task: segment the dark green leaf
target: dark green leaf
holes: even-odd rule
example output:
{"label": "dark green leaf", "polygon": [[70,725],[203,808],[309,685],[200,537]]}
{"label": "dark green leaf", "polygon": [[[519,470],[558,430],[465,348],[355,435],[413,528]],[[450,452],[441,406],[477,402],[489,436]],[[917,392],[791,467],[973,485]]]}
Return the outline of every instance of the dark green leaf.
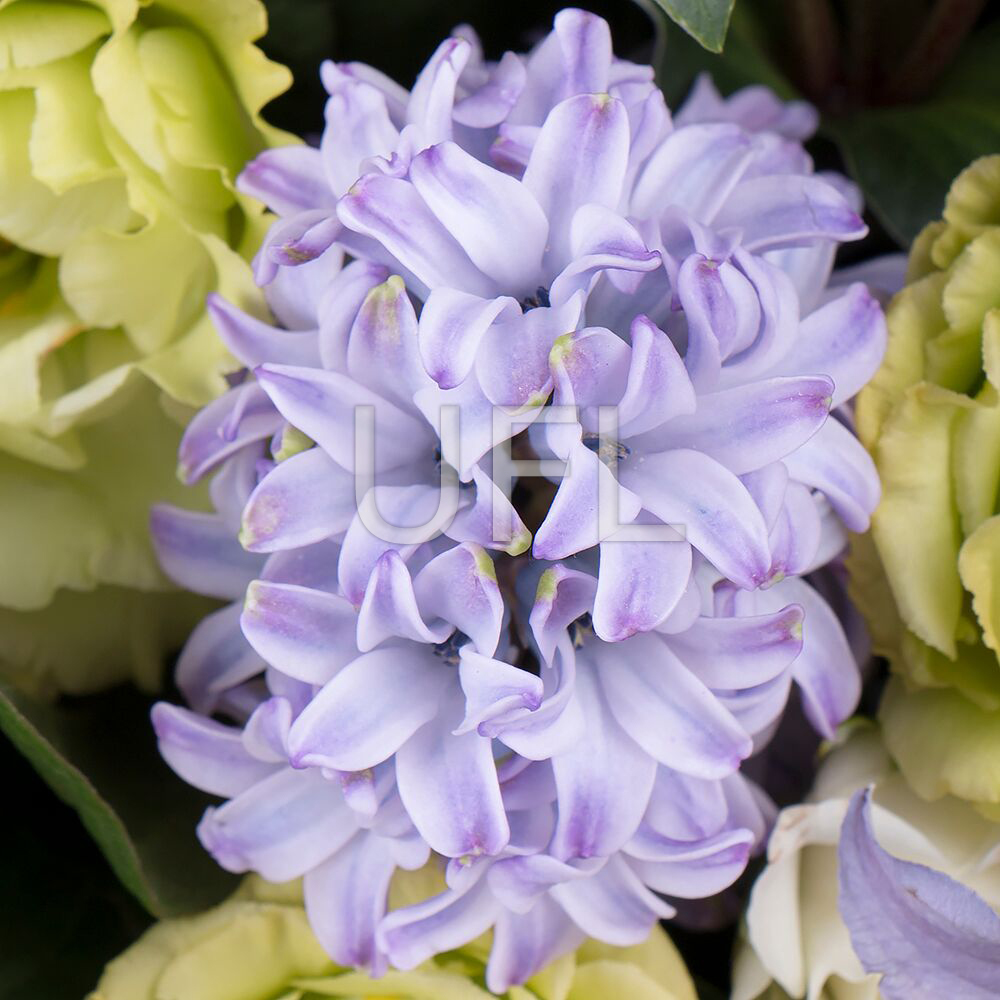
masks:
{"label": "dark green leaf", "polygon": [[735,0],[652,0],[668,16],[707,49],[718,54],[722,50]]}
{"label": "dark green leaf", "polygon": [[709,52],[687,36],[675,31],[670,32],[662,59],[657,61],[657,77],[671,107],[676,107],[686,95],[697,74],[709,71],[715,84],[724,95],[749,85],[764,83],[784,99],[793,99],[799,96],[791,84],[774,64],[765,50],[766,32],[746,3],[734,10],[724,54],[719,55]]}
{"label": "dark green leaf", "polygon": [[0,737],[0,768],[4,777],[5,822],[0,825],[0,854],[6,861],[0,868],[0,1000],[79,1000],[96,984],[103,965],[133,942],[151,920],[134,899],[122,888],[72,811],[54,797],[25,760]]}
{"label": "dark green leaf", "polygon": [[926,104],[867,110],[826,124],[827,130],[839,143],[850,172],[863,189],[867,203],[891,235],[906,247],[925,224],[940,216],[947,191],[954,177],[976,157],[1000,150],[1000,100],[946,99],[936,99]]}
{"label": "dark green leaf", "polygon": [[74,808],[122,882],[152,914],[163,917],[196,910],[218,901],[235,885],[235,880],[216,866],[197,841],[193,830],[208,800],[172,774],[158,755],[148,715],[149,703],[138,694],[124,689],[56,705],[38,703],[5,687],[0,687],[0,728],[33,765],[58,796]]}

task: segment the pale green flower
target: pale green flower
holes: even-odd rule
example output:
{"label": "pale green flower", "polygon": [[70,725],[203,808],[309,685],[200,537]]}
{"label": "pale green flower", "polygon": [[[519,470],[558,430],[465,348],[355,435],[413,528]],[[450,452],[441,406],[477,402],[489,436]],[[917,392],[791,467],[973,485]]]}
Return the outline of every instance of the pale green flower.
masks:
{"label": "pale green flower", "polygon": [[[148,540],[147,515],[152,502],[182,499],[172,475],[185,407],[201,406],[225,388],[224,374],[234,367],[204,313],[205,295],[214,288],[254,312],[264,309],[245,260],[264,228],[259,205],[235,192],[232,181],[249,157],[291,138],[265,125],[257,112],[290,82],[288,71],[268,61],[253,43],[267,27],[260,0],[0,0],[0,391],[0,664],[23,685],[85,691],[128,675],[138,640],[138,679],[153,684],[160,650],[181,640],[197,615],[190,602],[168,592]],[[92,614],[94,642],[79,628],[69,664],[57,646],[64,613],[68,624]],[[140,588],[147,597],[128,597],[120,588]]]}
{"label": "pale green flower", "polygon": [[[379,979],[334,965],[313,936],[302,904],[299,884],[275,886],[250,876],[232,899],[205,913],[158,923],[109,965],[90,1000],[319,1000],[326,997],[381,997],[396,1000],[491,1000],[483,983],[490,942],[486,937],[407,972],[390,970]],[[665,933],[658,926],[645,944],[631,948],[616,948],[588,941],[577,952],[556,961],[522,987],[513,987],[506,996],[510,1000],[696,1000],[695,990],[681,958]],[[396,907],[428,893],[423,884],[436,876],[426,871],[397,874],[389,904]]]}
{"label": "pale green flower", "polygon": [[956,794],[976,802],[989,814],[1000,812],[1000,771],[995,756],[1000,740],[1000,517],[997,512],[1000,498],[1000,155],[978,159],[956,179],[947,200],[943,219],[928,226],[913,244],[907,284],[888,308],[889,343],[883,367],[857,400],[857,431],[875,459],[882,481],[883,499],[873,518],[872,543],[859,539],[852,557],[856,597],[872,628],[876,651],[886,655],[903,679],[883,706],[887,745],[918,791],[926,795]]}
{"label": "pale green flower", "polygon": [[889,757],[877,728],[865,722],[846,726],[840,744],[827,754],[807,802],[782,810],[768,844],[768,864],[755,882],[735,961],[732,1000],[879,1000],[878,975],[865,974],[839,913],[837,844],[851,794],[874,782],[872,818],[878,843],[893,856],[932,867],[974,890],[995,909],[1000,908],[1000,826],[982,817],[967,803],[948,795],[931,803],[915,793]]}

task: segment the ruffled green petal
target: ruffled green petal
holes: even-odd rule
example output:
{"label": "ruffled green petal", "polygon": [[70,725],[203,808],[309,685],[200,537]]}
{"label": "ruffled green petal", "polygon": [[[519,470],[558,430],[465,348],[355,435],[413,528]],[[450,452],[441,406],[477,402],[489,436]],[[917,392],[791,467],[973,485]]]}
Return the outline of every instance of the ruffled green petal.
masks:
{"label": "ruffled green petal", "polygon": [[955,655],[955,638],[964,598],[956,564],[961,540],[958,514],[950,477],[943,472],[951,468],[953,426],[956,416],[969,401],[958,395],[925,383],[907,389],[899,405],[885,422],[873,452],[883,481],[883,499],[873,518],[872,531],[902,618],[913,633],[951,658]]}
{"label": "ruffled green petal", "polygon": [[110,32],[111,26],[106,14],[92,6],[53,0],[19,0],[0,11],[0,74],[9,70],[37,67],[72,55],[86,48],[102,36]]}
{"label": "ruffled green petal", "polygon": [[880,711],[886,745],[912,788],[925,799],[936,799],[949,794],[976,803],[994,807],[1000,806],[1000,710],[986,711],[953,690],[907,690],[901,681],[893,680],[885,691]]}

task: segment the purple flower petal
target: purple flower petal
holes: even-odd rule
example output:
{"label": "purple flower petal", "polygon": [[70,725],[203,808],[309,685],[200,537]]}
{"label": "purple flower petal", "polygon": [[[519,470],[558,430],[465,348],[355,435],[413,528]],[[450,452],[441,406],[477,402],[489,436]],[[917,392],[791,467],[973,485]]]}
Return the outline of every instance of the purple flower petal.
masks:
{"label": "purple flower petal", "polygon": [[567,626],[582,615],[592,611],[598,582],[589,574],[558,564],[544,571],[539,581],[535,600],[529,620],[533,635],[544,662],[550,665],[559,639],[564,637]]}
{"label": "purple flower petal", "polygon": [[629,460],[621,466],[619,475],[623,485],[641,497],[643,506],[666,523],[682,527],[689,542],[726,576],[741,586],[752,590],[767,578],[771,560],[763,518],[743,484],[729,471],[709,457],[693,450],[677,450],[658,454],[645,455],[641,464]]}
{"label": "purple flower petal", "polygon": [[950,996],[967,1000],[989,1000],[1000,993],[1000,917],[979,895],[944,874],[923,865],[902,861],[883,850],[875,839],[870,818],[870,790],[860,790],[853,795],[843,825],[838,852],[840,889],[839,905],[856,953],[867,972],[883,974],[878,987],[887,1000],[908,1000],[921,996]]}
{"label": "purple flower petal", "polygon": [[798,372],[822,372],[834,381],[833,406],[838,406],[852,397],[869,381],[881,362],[885,351],[887,336],[884,314],[878,302],[862,283],[851,284],[841,296],[812,313],[802,321],[795,350],[775,370],[776,374],[793,364]]}
{"label": "purple flower petal", "polygon": [[502,315],[508,320],[515,319],[520,312],[514,299],[503,296],[488,300],[449,288],[437,288],[431,292],[422,309],[419,324],[419,344],[421,357],[427,373],[443,389],[450,389],[464,381],[473,367],[479,345],[488,328]]}
{"label": "purple flower petal", "polygon": [[692,845],[669,841],[642,826],[625,850],[635,859],[629,863],[645,884],[660,893],[679,898],[700,899],[714,895],[731,885],[745,869],[754,838],[750,830],[726,831],[706,841]]}
{"label": "purple flower petal", "polygon": [[823,492],[848,529],[855,532],[864,532],[869,528],[871,514],[878,504],[880,496],[880,483],[874,463],[860,442],[839,421],[832,419],[827,421],[810,440],[783,460],[792,478]]}
{"label": "purple flower petal", "polygon": [[272,361],[286,361],[297,365],[318,366],[319,354],[317,335],[315,330],[296,332],[278,329],[245,313],[229,303],[216,293],[211,293],[207,299],[207,309],[221,340],[241,363],[249,367]]}
{"label": "purple flower petal", "polygon": [[733,690],[754,686],[771,680],[791,665],[803,648],[803,610],[800,605],[792,604],[775,613],[750,617],[717,618],[701,617],[687,631],[670,637],[668,643],[671,649],[698,678],[710,688]]}
{"label": "purple flower petal", "polygon": [[269,663],[281,672],[310,684],[323,684],[357,656],[355,637],[357,614],[344,598],[325,592],[294,585],[255,580],[249,585],[240,624],[247,642]]}
{"label": "purple flower petal", "polygon": [[165,573],[180,586],[207,596],[228,600],[240,598],[250,580],[260,572],[264,562],[260,556],[246,552],[234,539],[231,527],[218,515],[190,511],[166,505],[156,505],[151,511],[150,528],[158,559]]}
{"label": "purple flower petal", "polygon": [[160,702],[153,707],[151,716],[161,755],[175,772],[188,783],[210,794],[229,798],[238,795],[274,772],[275,766],[250,757],[242,743],[239,730],[179,707]]}
{"label": "purple flower petal", "polygon": [[460,76],[468,61],[472,51],[470,43],[464,39],[452,36],[441,43],[418,77],[414,85],[407,107],[407,121],[417,124],[423,145],[427,146],[451,139],[452,135],[452,118],[456,87]]}
{"label": "purple flower petal", "polygon": [[722,783],[718,780],[695,777],[660,765],[657,769],[655,782],[643,823],[662,836],[677,841],[699,841],[718,833],[726,822],[728,814],[727,803]]}
{"label": "purple flower petal", "polygon": [[716,216],[714,222],[717,227],[734,227],[743,230],[742,246],[753,251],[786,246],[794,246],[820,239],[847,241],[860,239],[868,232],[867,227],[840,192],[819,177],[786,175],[757,177],[742,181]]}
{"label": "purple flower petal", "polygon": [[186,699],[197,712],[212,713],[219,698],[226,691],[263,672],[265,663],[245,639],[240,629],[241,605],[236,603],[210,614],[195,627],[178,660],[175,675],[176,682]]}
{"label": "purple flower petal", "polygon": [[237,178],[237,186],[240,191],[263,202],[271,211],[281,216],[291,215],[304,210],[334,206],[335,197],[327,182],[320,153],[315,149],[302,145],[266,150],[250,161]]}
{"label": "purple flower petal", "polygon": [[198,828],[198,838],[223,868],[235,872],[255,871],[271,882],[283,882],[305,874],[334,853],[350,839],[356,829],[338,786],[326,780],[317,772],[302,772],[284,768],[218,808],[208,808]]}
{"label": "purple flower petal", "polygon": [[[518,298],[533,293],[537,284],[549,227],[545,214],[526,186],[497,170],[480,162],[453,143],[443,143],[425,150],[414,159],[410,171],[412,183],[435,216],[465,250],[473,264],[496,282],[497,287]],[[509,239],[512,233],[517,233],[517,240]]]}
{"label": "purple flower petal", "polygon": [[613,715],[626,732],[653,758],[665,765],[698,777],[720,778],[736,770],[753,749],[748,735],[719,702],[715,695],[681,662],[660,637],[640,634],[627,642],[601,645],[598,656],[600,681]]}
{"label": "purple flower petal", "polygon": [[617,541],[613,536],[600,544],[600,574],[593,612],[594,629],[599,637],[609,642],[621,641],[639,632],[648,631],[658,625],[670,614],[685,591],[691,572],[691,546],[686,542],[639,542]]}
{"label": "purple flower petal", "polygon": [[354,260],[329,281],[319,303],[319,348],[323,367],[337,371],[346,371],[349,336],[358,312],[371,289],[385,281],[389,276],[387,269],[380,264],[362,260]]}
{"label": "purple flower petal", "polygon": [[378,968],[378,958],[375,937],[377,926],[385,914],[389,884],[396,867],[388,841],[362,831],[327,860],[305,874],[303,886],[305,906],[311,928],[324,949],[340,966]]}
{"label": "purple flower petal", "polygon": [[432,449],[430,429],[414,417],[347,376],[336,372],[282,365],[266,365],[257,369],[255,373],[262,387],[286,419],[313,439],[344,469],[353,470],[355,458],[355,411],[357,407],[370,406],[375,408],[375,431],[377,444],[374,457],[376,472],[387,470],[412,461],[414,449],[426,441],[428,451]]}
{"label": "purple flower petal", "polygon": [[542,680],[537,676],[520,668],[463,648],[459,668],[462,690],[466,697],[466,714],[456,732],[459,736],[474,730],[485,736],[482,725],[515,710],[536,711],[541,703],[544,690]]}
{"label": "purple flower petal", "polygon": [[480,546],[462,543],[433,558],[416,576],[413,587],[420,613],[429,620],[440,619],[455,627],[471,639],[477,652],[489,656],[497,649],[504,612],[504,601],[499,589],[492,559]]}
{"label": "purple flower petal", "polygon": [[631,728],[623,727],[610,709],[597,675],[630,667],[619,663],[598,667],[581,661],[578,665],[575,697],[582,708],[585,720],[587,749],[554,756],[552,762],[558,794],[559,815],[550,850],[555,857],[564,860],[609,855],[620,849],[636,828],[646,808],[655,776],[656,762],[632,739]]}
{"label": "purple flower petal", "polygon": [[429,627],[423,619],[408,569],[398,552],[390,549],[379,558],[371,574],[357,618],[357,648],[363,652],[368,652],[387,640],[396,638],[407,639],[420,643],[440,643],[455,629],[451,623],[441,621]]}
{"label": "purple flower petal", "polygon": [[251,494],[244,508],[240,542],[250,552],[270,552],[310,545],[345,531],[357,512],[353,475],[338,465],[320,448],[311,448],[279,463],[264,477]]}
{"label": "purple flower petal", "polygon": [[374,766],[389,758],[422,726],[436,715],[442,692],[450,678],[450,670],[428,650],[408,644],[375,650],[359,657],[340,670],[317,694],[294,723],[289,738],[289,751],[295,765],[324,767],[347,771],[357,771]]}
{"label": "purple flower petal", "polygon": [[455,736],[464,716],[464,700],[456,691],[443,701],[440,714],[416,731],[396,753],[396,772],[400,796],[415,826],[433,850],[447,857],[468,858],[498,854],[508,842],[510,831],[500,792],[491,742],[474,731]]}
{"label": "purple flower petal", "polygon": [[419,293],[439,287],[450,287],[487,298],[492,297],[499,290],[494,282],[475,266],[458,242],[437,219],[412,185],[407,181],[371,173],[361,178],[339,202],[337,211],[345,226],[378,241],[424,285],[414,290]]}
{"label": "purple flower petal", "polygon": [[619,101],[604,94],[584,94],[566,99],[553,109],[546,120],[536,141],[524,174],[523,183],[539,202],[549,221],[549,240],[546,252],[546,265],[552,277],[572,259],[570,232],[574,215],[582,205],[593,203],[610,208],[617,207],[628,162],[629,128],[626,110]]}

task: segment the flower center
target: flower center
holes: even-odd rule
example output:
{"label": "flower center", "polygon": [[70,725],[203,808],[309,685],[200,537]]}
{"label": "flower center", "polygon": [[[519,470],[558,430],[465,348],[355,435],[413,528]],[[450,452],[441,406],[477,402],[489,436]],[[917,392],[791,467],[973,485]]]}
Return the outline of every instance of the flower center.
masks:
{"label": "flower center", "polygon": [[469,637],[463,632],[456,630],[447,639],[433,647],[434,654],[442,659],[446,663],[456,667],[460,661],[460,648],[470,641]]}
{"label": "flower center", "polygon": [[591,433],[583,434],[582,442],[586,447],[597,454],[600,461],[609,466],[613,466],[629,457],[632,451],[628,446],[621,442]]}
{"label": "flower center", "polygon": [[575,649],[581,648],[584,644],[586,640],[594,635],[593,623],[591,614],[588,612],[583,615],[571,623],[568,628],[568,633]]}
{"label": "flower center", "polygon": [[534,295],[523,298],[520,302],[523,311],[526,312],[532,309],[542,307],[547,308],[551,306],[548,289],[543,286],[538,286],[535,291]]}

